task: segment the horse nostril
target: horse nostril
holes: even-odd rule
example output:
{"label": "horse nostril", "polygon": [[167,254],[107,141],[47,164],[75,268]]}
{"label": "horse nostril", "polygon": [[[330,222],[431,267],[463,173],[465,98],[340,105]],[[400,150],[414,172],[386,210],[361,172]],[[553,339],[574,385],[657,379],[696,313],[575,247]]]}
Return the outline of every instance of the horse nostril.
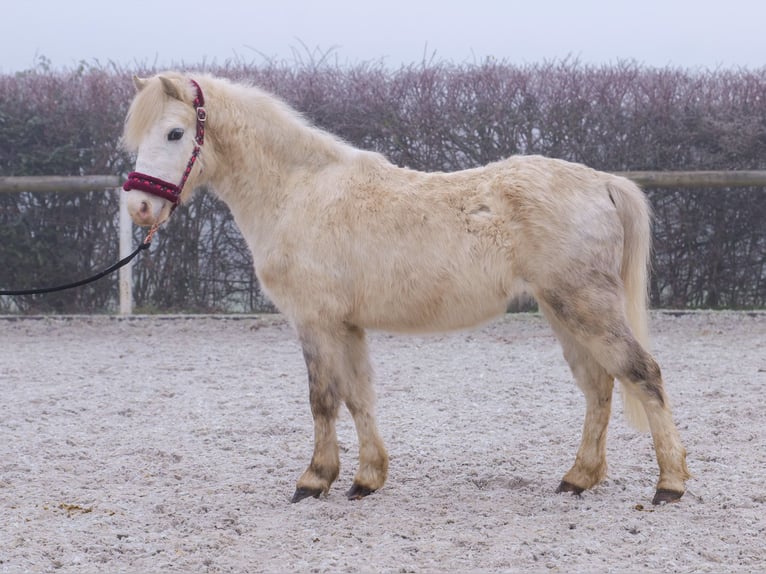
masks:
{"label": "horse nostril", "polygon": [[147,216],[149,214],[150,210],[150,206],[148,202],[146,201],[141,201],[139,208],[139,214],[143,216]]}

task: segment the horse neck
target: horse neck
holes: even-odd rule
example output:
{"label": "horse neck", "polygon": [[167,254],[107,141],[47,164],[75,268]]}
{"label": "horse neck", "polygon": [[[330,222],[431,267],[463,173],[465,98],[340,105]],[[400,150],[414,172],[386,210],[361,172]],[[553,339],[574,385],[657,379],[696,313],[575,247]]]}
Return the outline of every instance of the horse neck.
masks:
{"label": "horse neck", "polygon": [[[258,214],[247,214],[251,218],[273,220],[274,212],[292,190],[290,183],[302,178],[310,177],[329,165],[344,161],[354,149],[328,134],[310,126],[299,115],[277,99],[255,89],[230,86],[236,93],[227,97],[220,109],[210,109],[210,116],[216,118],[216,175],[211,183],[237,217],[237,209],[257,208]],[[211,105],[215,100],[213,95],[210,99]]]}

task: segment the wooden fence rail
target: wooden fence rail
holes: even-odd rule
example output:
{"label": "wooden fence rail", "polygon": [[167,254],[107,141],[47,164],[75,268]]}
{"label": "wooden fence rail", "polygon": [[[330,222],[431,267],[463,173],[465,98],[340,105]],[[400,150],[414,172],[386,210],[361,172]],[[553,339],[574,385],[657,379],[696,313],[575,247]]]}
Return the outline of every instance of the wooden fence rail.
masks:
{"label": "wooden fence rail", "polygon": [[120,176],[110,175],[91,175],[89,176],[36,176],[0,177],[0,192],[83,192],[103,189],[118,188],[122,182]]}
{"label": "wooden fence rail", "polygon": [[766,186],[766,171],[756,170],[752,171],[637,171],[617,172],[617,175],[621,175],[644,187],[671,188],[716,188],[739,187],[761,187]]}
{"label": "wooden fence rail", "polygon": [[[89,176],[38,176],[0,177],[0,193],[7,192],[81,192],[99,190],[116,190],[120,204],[119,237],[119,257],[123,258],[133,251],[132,224],[127,212],[124,193],[120,193],[122,178],[112,175],[91,175]],[[740,187],[766,187],[766,170],[740,171],[631,171],[614,173],[628,178],[645,187],[670,188],[717,188]],[[120,314],[131,315],[133,307],[131,264],[120,269],[119,288]]]}
{"label": "wooden fence rail", "polygon": [[[628,178],[645,187],[674,188],[715,188],[738,187],[766,187],[766,170],[728,170],[711,171],[627,171],[614,173]],[[91,175],[89,176],[38,176],[0,177],[0,192],[78,192],[117,188],[123,183],[119,176],[109,175]]]}

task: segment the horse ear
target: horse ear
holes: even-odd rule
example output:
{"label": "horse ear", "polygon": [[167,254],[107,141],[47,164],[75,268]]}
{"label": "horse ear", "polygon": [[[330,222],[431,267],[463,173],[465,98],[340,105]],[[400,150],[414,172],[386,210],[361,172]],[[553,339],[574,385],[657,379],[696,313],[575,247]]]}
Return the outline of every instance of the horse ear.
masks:
{"label": "horse ear", "polygon": [[163,86],[165,93],[172,98],[179,100],[182,100],[182,95],[179,87],[176,82],[168,78],[163,76],[158,76]]}
{"label": "horse ear", "polygon": [[133,78],[133,82],[137,92],[139,92],[146,86],[147,82],[147,80],[140,78],[136,75],[134,75]]}

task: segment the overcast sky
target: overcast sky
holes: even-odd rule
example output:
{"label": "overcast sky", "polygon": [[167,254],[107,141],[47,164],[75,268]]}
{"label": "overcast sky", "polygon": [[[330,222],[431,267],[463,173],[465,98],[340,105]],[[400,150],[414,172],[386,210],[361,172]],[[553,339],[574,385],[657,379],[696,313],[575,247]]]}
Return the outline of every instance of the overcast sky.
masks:
{"label": "overcast sky", "polygon": [[758,68],[766,66],[766,0],[506,0],[322,0],[311,2],[307,0],[132,0],[126,3],[109,0],[1,0],[6,5],[0,17],[0,73],[10,73],[34,67],[42,56],[58,68],[74,67],[81,61],[106,63],[112,61],[129,68],[137,64],[169,67],[174,64],[223,63],[228,59],[263,62],[265,56],[276,60],[295,61],[295,51],[306,61],[305,44],[315,55],[330,52],[334,63],[351,64],[366,61],[381,61],[394,68],[433,57],[458,63],[479,62],[489,57],[520,64],[572,57],[586,63],[603,64],[627,59],[658,67],[669,65],[696,68],[743,67]]}

